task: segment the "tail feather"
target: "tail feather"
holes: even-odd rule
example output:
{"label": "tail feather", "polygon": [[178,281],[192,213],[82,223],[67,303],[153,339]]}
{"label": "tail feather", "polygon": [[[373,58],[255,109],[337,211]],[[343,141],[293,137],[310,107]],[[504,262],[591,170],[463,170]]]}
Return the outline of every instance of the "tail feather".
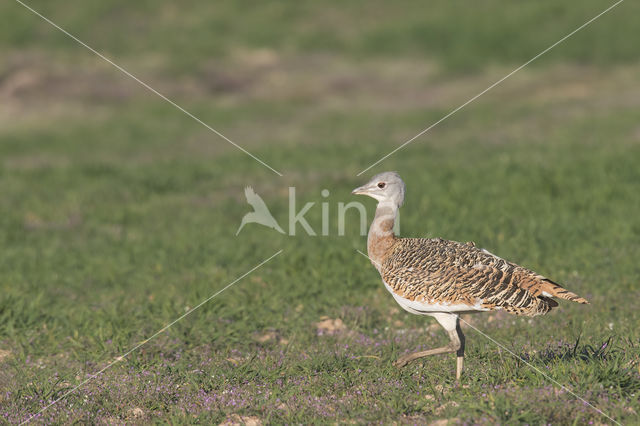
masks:
{"label": "tail feather", "polygon": [[550,297],[554,297],[571,301],[583,304],[589,304],[589,302],[585,299],[572,292],[567,290],[561,286],[549,280],[545,280],[540,287],[540,289],[542,296]]}

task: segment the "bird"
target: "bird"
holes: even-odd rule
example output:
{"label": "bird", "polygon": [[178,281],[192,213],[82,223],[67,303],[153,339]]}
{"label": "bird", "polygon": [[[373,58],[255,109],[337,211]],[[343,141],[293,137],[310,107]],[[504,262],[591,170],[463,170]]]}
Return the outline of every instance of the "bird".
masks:
{"label": "bird", "polygon": [[393,228],[398,212],[404,201],[405,185],[397,172],[383,172],[372,177],[369,182],[353,190],[352,194],[366,195],[378,201],[376,212],[368,233],[367,246],[368,257],[379,273],[386,288],[401,307],[412,314],[432,316],[447,331],[450,341],[446,346],[405,355],[394,361],[396,366],[403,367],[414,360],[436,354],[456,353],[456,381],[460,380],[464,363],[465,338],[460,327],[460,314],[502,310],[514,315],[535,316],[545,314],[559,305],[553,298],[563,299],[587,305],[587,300],[567,290],[557,283],[533,271],[506,260],[470,242],[463,243],[437,238],[400,238],[394,234]]}
{"label": "bird", "polygon": [[246,223],[257,223],[274,229],[283,234],[285,233],[271,214],[265,203],[259,195],[254,191],[252,187],[248,186],[244,191],[247,202],[253,207],[254,211],[246,214],[242,218],[241,223],[236,233],[237,236]]}

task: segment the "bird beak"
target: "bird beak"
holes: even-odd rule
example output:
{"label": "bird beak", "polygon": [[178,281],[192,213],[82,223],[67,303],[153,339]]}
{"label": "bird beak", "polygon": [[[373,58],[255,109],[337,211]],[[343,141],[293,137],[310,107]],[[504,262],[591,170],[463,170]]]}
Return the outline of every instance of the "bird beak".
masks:
{"label": "bird beak", "polygon": [[368,188],[367,189],[366,184],[355,189],[350,193],[355,195],[359,194],[364,194],[366,193]]}

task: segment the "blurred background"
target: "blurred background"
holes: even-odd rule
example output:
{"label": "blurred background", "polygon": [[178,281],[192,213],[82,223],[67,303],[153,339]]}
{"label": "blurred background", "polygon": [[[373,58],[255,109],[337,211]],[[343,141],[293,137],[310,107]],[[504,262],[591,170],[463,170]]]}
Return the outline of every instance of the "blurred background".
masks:
{"label": "blurred background", "polygon": [[[424,327],[425,321],[394,312],[374,269],[354,249],[366,250],[355,210],[347,216],[347,236],[338,236],[336,221],[330,222],[330,236],[308,236],[299,226],[296,238],[250,223],[235,237],[242,216],[251,210],[244,199],[243,187],[252,185],[285,230],[289,213],[288,186],[296,186],[298,209],[307,202],[316,202],[305,218],[320,234],[321,202],[329,202],[332,218],[337,218],[337,203],[354,201],[349,191],[380,171],[397,170],[408,185],[401,227],[402,235],[472,240],[496,253],[551,276],[592,301],[590,312],[568,305],[553,322],[569,340],[584,332],[598,344],[617,330],[631,343],[619,368],[637,368],[638,317],[632,301],[638,299],[639,257],[640,64],[638,2],[626,1],[362,176],[355,175],[612,4],[604,0],[515,2],[415,1],[297,2],[30,0],[27,4],[282,173],[282,178],[90,52],[14,0],[0,4],[0,333],[1,362],[12,363],[0,379],[5,395],[4,417],[15,422],[77,380],[136,343],[280,249],[285,251],[251,280],[239,284],[176,327],[135,368],[145,369],[156,354],[203,347],[224,359],[232,350],[257,351],[272,340],[308,348],[318,344],[313,325],[322,315],[343,319],[349,328],[368,334],[397,320],[412,328]],[[317,416],[332,421],[352,416],[358,421],[414,414],[392,394],[377,395],[377,409],[361,400],[348,410],[333,400],[333,414],[303,404],[297,413],[274,410],[272,420],[305,422]],[[559,339],[548,326],[515,323],[496,330],[517,347],[542,347]],[[98,408],[126,420],[135,391],[120,399],[100,400],[80,415],[66,404],[46,421],[77,419],[96,421]],[[155,395],[136,403],[148,417],[184,419]],[[623,371],[615,388],[635,392],[640,382]],[[507,415],[487,402],[488,422],[514,420]],[[545,403],[531,409],[533,423],[550,419]],[[240,381],[253,373],[215,364]],[[222,404],[209,420],[222,420],[235,410]],[[459,396],[461,418],[479,414]],[[623,398],[607,408],[625,416]],[[172,357],[181,378],[192,370]],[[379,349],[384,359],[399,350],[393,345]],[[259,405],[248,403],[243,408],[263,418]],[[602,379],[575,384],[585,392]],[[500,384],[509,373],[483,380]],[[375,202],[363,199],[371,219]],[[326,386],[313,384],[314,392],[326,393]],[[470,353],[496,349],[477,345]],[[324,359],[321,347],[312,358]]]}

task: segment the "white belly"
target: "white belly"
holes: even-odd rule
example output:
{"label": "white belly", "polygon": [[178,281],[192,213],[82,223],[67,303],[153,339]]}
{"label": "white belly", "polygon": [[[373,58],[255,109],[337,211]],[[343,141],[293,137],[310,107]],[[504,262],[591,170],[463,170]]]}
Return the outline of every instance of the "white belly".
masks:
{"label": "white belly", "polygon": [[427,301],[410,300],[396,294],[390,286],[383,280],[385,287],[392,295],[396,301],[402,308],[411,313],[421,315],[430,315],[434,313],[466,313],[487,311],[490,310],[481,306],[482,300],[478,299],[474,305],[464,304],[454,304],[439,302],[435,300]]}

